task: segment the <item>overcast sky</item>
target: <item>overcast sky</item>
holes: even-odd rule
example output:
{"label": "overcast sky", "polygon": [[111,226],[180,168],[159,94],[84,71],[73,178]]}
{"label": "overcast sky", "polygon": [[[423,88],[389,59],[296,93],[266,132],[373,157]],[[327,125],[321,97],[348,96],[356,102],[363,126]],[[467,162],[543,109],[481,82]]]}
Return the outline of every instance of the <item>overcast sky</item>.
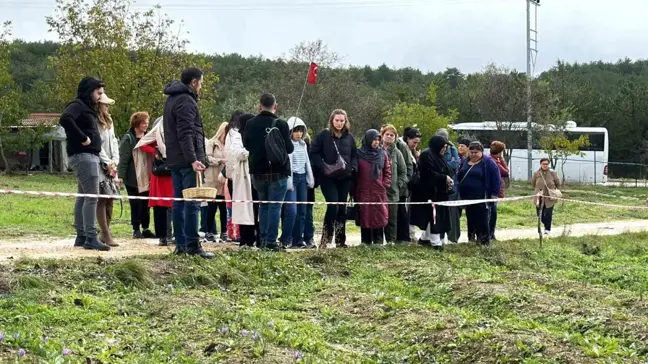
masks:
{"label": "overcast sky", "polygon": [[[384,63],[393,67],[412,67],[427,71],[442,71],[448,67],[456,67],[465,72],[480,71],[489,61],[521,70],[526,70],[526,0],[231,0],[195,0],[185,3],[180,0],[159,0],[159,4],[176,20],[185,19],[191,49],[206,53],[239,53],[245,55],[262,55],[273,58],[282,55],[298,42],[322,39],[330,49],[342,55],[346,64],[379,66]],[[648,12],[648,0],[542,0],[538,11],[539,45],[536,74],[551,67],[558,60],[586,62],[596,60],[614,61],[626,57],[633,59],[648,58],[648,23],[645,19]],[[10,20],[14,21],[14,37],[29,40],[56,39],[48,30],[44,17],[53,13],[55,5],[54,0],[0,0],[0,21]],[[155,4],[154,0],[137,1],[139,9]]]}

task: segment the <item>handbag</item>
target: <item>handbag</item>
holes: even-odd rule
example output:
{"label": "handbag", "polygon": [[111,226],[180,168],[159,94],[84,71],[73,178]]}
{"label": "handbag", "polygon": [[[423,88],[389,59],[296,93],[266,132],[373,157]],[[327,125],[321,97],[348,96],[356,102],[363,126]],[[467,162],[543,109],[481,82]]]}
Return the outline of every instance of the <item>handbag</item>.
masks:
{"label": "handbag", "polygon": [[553,201],[562,198],[562,193],[559,189],[555,188],[553,189],[549,188],[547,183],[542,172],[540,172],[540,175],[546,188],[549,195],[549,199]]}
{"label": "handbag", "polygon": [[157,158],[154,159],[152,169],[152,174],[159,177],[164,176],[171,176],[171,171],[166,161],[166,158],[163,158],[159,150],[156,153]]}
{"label": "handbag", "polygon": [[102,163],[101,167],[104,174],[104,178],[99,184],[99,191],[101,195],[119,195],[119,191],[115,183],[112,175],[110,174],[106,165]]}
{"label": "handbag", "polygon": [[323,162],[322,167],[322,172],[324,176],[329,177],[334,177],[338,175],[343,173],[346,169],[347,163],[342,157],[340,153],[336,142],[333,139],[333,143],[337,154],[337,158],[334,164],[328,164],[325,162]]}

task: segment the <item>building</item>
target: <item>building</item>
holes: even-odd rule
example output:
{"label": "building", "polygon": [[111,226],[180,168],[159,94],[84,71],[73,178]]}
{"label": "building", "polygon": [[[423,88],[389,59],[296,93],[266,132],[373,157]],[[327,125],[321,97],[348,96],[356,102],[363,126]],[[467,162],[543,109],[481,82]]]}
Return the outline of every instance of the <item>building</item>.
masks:
{"label": "building", "polygon": [[58,123],[60,116],[58,113],[31,113],[28,118],[21,120],[13,126],[2,126],[8,130],[9,137],[16,135],[26,128],[46,130],[44,136],[48,140],[41,148],[20,151],[9,154],[5,153],[9,166],[8,170],[46,170],[50,172],[68,172],[68,163],[66,151],[66,136],[64,130]]}

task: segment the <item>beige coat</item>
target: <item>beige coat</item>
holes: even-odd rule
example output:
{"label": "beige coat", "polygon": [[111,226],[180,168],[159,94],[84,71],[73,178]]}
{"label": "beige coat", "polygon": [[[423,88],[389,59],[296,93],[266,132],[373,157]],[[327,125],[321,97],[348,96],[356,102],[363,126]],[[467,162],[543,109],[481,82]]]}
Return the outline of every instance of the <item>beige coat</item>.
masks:
{"label": "beige coat", "polygon": [[[541,170],[536,171],[532,177],[531,184],[534,188],[537,195],[541,190],[544,197],[549,197],[549,189],[560,189],[561,185],[561,182],[556,172],[551,170],[545,172]],[[555,201],[548,198],[544,198],[544,203],[545,207],[554,207]]]}
{"label": "beige coat", "polygon": [[226,158],[225,147],[215,136],[211,139],[207,140],[206,145],[206,151],[209,164],[208,168],[204,171],[205,177],[205,186],[208,187],[216,188],[218,196],[225,196],[224,189],[226,180],[223,176],[221,172],[226,163]]}
{"label": "beige coat", "polygon": [[140,192],[149,191],[150,177],[152,172],[153,160],[153,156],[141,150],[140,147],[157,142],[157,147],[164,158],[166,158],[166,149],[164,139],[162,116],[156,120],[152,129],[142,137],[133,150],[133,160],[137,177],[138,189]]}
{"label": "beige coat", "polygon": [[[253,201],[252,192],[251,177],[249,172],[248,159],[249,153],[243,146],[242,137],[238,130],[232,129],[227,133],[225,147],[227,160],[226,163],[226,169],[227,177],[232,180],[233,187],[231,193],[232,200]],[[254,211],[252,202],[234,202],[232,205],[232,223],[240,225],[254,225]]]}

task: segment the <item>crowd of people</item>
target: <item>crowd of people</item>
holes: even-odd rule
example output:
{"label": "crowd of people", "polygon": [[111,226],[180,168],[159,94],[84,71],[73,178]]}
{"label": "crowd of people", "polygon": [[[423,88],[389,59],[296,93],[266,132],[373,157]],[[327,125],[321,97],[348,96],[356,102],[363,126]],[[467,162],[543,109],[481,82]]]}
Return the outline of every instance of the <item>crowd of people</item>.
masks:
{"label": "crowd of people", "polygon": [[[312,205],[303,202],[315,202],[315,190],[319,187],[327,203],[319,246],[347,247],[346,223],[352,221],[361,228],[361,242],[368,245],[389,243],[406,244],[416,239],[416,229],[423,231],[417,243],[440,250],[445,244],[458,242],[461,230],[460,217],[465,212],[469,240],[486,246],[496,239],[497,203],[481,201],[461,207],[432,206],[428,201],[501,199],[510,173],[503,154],[507,146],[499,141],[490,141],[490,155],[484,154],[484,146],[478,141],[460,138],[455,148],[446,129],[440,129],[420,152],[421,134],[416,127],[405,127],[401,137],[393,124],[365,131],[358,146],[347,113],[339,108],[330,114],[327,127],[311,137],[306,122],[297,116],[284,120],[277,116],[277,100],[271,93],[260,96],[258,115],[234,111],[229,121],[219,125],[213,138],[206,137],[198,105],[204,75],[200,69],[188,68],[182,72],[181,79],[168,84],[164,90],[166,100],[163,113],[149,130],[150,118],[148,112],[135,112],[131,117],[129,130],[118,143],[109,109],[116,101],[107,97],[102,80],[86,77],[79,83],[77,98],[67,106],[60,120],[68,139],[67,152],[77,177],[79,194],[119,195],[119,186],[124,186],[129,196],[133,239],[156,238],[163,247],[175,243],[175,253],[211,258],[213,254],[204,250],[201,237],[208,242],[237,242],[241,249],[306,249],[316,247]],[[78,197],[74,207],[76,235],[74,246],[105,251],[118,246],[111,233],[113,202],[112,198]],[[561,188],[558,176],[548,168],[548,160],[542,160],[540,169],[534,174],[532,185],[540,195],[536,200],[537,211],[545,227],[545,234],[550,234],[553,208],[551,192]],[[194,201],[146,199],[140,197],[183,197],[183,190],[197,186],[199,181],[217,190],[217,201],[203,204]],[[150,228],[150,207],[154,213],[154,233]]]}

